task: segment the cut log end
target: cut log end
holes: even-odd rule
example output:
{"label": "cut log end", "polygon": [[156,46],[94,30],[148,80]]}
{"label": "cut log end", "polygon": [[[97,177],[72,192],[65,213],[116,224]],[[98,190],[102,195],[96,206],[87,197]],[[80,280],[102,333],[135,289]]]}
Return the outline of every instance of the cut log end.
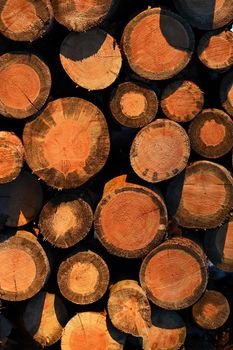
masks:
{"label": "cut log end", "polygon": [[121,53],[115,40],[113,37],[104,31],[98,28],[95,28],[83,33],[70,33],[64,40],[61,46],[60,53],[60,58],[62,66],[71,79],[79,86],[89,90],[98,90],[103,89],[111,85],[117,78],[122,65]]}
{"label": "cut log end", "polygon": [[0,289],[0,296],[2,300],[16,301],[28,299],[36,294],[43,287],[49,272],[49,265],[47,257],[42,248],[35,238],[31,238],[32,234],[22,231],[18,231],[14,236],[4,240],[0,246],[0,278],[1,282]]}
{"label": "cut log end", "polygon": [[[88,101],[78,98],[62,98],[49,103],[46,109],[33,121],[27,124],[24,130],[23,137],[27,162],[33,171],[49,185],[56,188],[73,188],[78,187],[101,170],[107,159],[109,151],[109,136],[107,124],[103,115],[97,107]],[[67,130],[72,130],[71,134],[67,134]]]}
{"label": "cut log end", "polygon": [[227,300],[224,295],[219,292],[210,290],[205,292],[201,299],[193,306],[192,310],[192,314],[195,321],[202,328],[211,330],[216,329],[222,326],[227,320],[229,316],[230,312],[230,307]]}
{"label": "cut log end", "polygon": [[231,115],[233,118],[233,71],[230,71],[230,72],[226,74],[222,80],[220,87],[220,99],[223,106],[227,113]]}
{"label": "cut log end", "polygon": [[119,336],[115,330],[110,331],[105,315],[100,313],[90,312],[83,312],[76,315],[69,321],[65,328],[62,336],[61,345],[61,350],[88,350],[92,349],[99,350],[107,350],[111,349],[118,350],[122,350],[124,345],[118,340]]}
{"label": "cut log end", "polygon": [[[167,79],[175,75],[183,69],[188,63],[191,57],[194,46],[194,39],[192,31],[188,24],[179,16],[174,13],[158,8],[144,11],[130,21],[124,30],[122,39],[123,49],[131,69],[143,78],[154,80],[158,80]],[[172,31],[167,30],[168,27],[172,27]]]}
{"label": "cut log end", "polygon": [[18,54],[8,53],[0,56],[0,77],[1,81],[0,94],[0,113],[7,117],[13,117],[19,119],[25,118],[36,113],[41,109],[48,98],[51,86],[51,78],[49,69],[45,63],[35,55],[27,54]]}
{"label": "cut log end", "polygon": [[58,275],[58,284],[61,292],[63,296],[74,303],[83,305],[92,303],[100,299],[105,293],[107,289],[109,282],[109,271],[107,266],[104,260],[100,256],[95,253],[91,251],[85,252],[80,252],[76,254],[62,263],[59,268]]}
{"label": "cut log end", "polygon": [[50,346],[57,342],[61,338],[62,334],[63,328],[66,324],[68,320],[68,316],[67,311],[63,302],[59,296],[45,292],[41,292],[30,300],[25,308],[22,318],[22,323],[23,327],[30,336],[38,343],[42,346]]}
{"label": "cut log end", "polygon": [[78,32],[83,32],[99,24],[104,18],[108,13],[112,5],[113,0],[64,0],[51,0],[53,7],[54,11],[54,15],[57,21],[61,24],[65,26],[70,30]]}
{"label": "cut log end", "polygon": [[219,31],[216,33],[211,32],[205,34],[201,39],[198,46],[198,56],[201,62],[210,69],[219,70],[230,68],[233,63],[233,33],[229,31]]}
{"label": "cut log end", "polygon": [[134,83],[130,82],[126,82],[119,85],[116,90],[110,102],[110,109],[113,116],[116,121],[122,125],[127,127],[136,128],[143,127],[154,119],[158,109],[158,102],[156,94],[154,91]]}
{"label": "cut log end", "polygon": [[10,132],[0,131],[0,157],[1,161],[0,176],[0,184],[5,183],[13,181],[19,174],[22,168],[24,160],[24,149],[21,141],[14,133]]}
{"label": "cut log end", "polygon": [[206,287],[208,278],[206,257],[200,247],[195,243],[190,240],[182,238],[174,238],[174,239],[166,241],[147,255],[142,264],[140,272],[140,280],[142,287],[146,292],[149,299],[157,305],[165,309],[177,310],[188,307],[196,302],[203,293]]}
{"label": "cut log end", "polygon": [[93,215],[92,210],[89,204],[74,194],[61,194],[63,195],[58,195],[51,199],[43,208],[40,215],[39,226],[43,237],[56,247],[65,248],[71,247],[83,239],[87,235],[91,228],[93,220]]}
{"label": "cut log end", "polygon": [[203,93],[197,85],[191,81],[185,80],[180,80],[169,84],[164,90],[162,94],[161,101],[161,106],[164,113],[168,118],[173,120],[177,122],[187,122],[193,119],[202,109],[204,101]]}
{"label": "cut log end", "polygon": [[223,222],[233,206],[233,181],[231,175],[226,168],[217,164],[207,161],[196,161],[186,168],[185,172],[179,175],[169,183],[167,191],[167,202],[170,213],[177,221],[180,226],[191,228],[214,228],[218,226]]}
{"label": "cut log end", "polygon": [[233,134],[233,123],[231,118],[227,114],[220,110],[216,109],[205,109],[193,120],[190,126],[189,131],[189,135],[191,143],[192,148],[199,154],[204,157],[209,158],[217,158],[222,156],[229,152],[232,148],[233,144],[232,138]]}
{"label": "cut log end", "polygon": [[45,0],[30,1],[24,0],[0,0],[0,30],[3,35],[10,39],[17,41],[33,41],[39,38],[47,32],[50,27],[52,21],[53,15],[52,8],[49,1]]}
{"label": "cut log end", "polygon": [[144,127],[136,136],[132,144],[130,152],[130,158],[131,166],[138,176],[147,181],[154,183],[168,179],[178,174],[186,167],[190,153],[190,145],[188,136],[183,128],[176,122],[164,119],[157,119],[157,120]]}
{"label": "cut log end", "polygon": [[130,280],[125,280],[120,282],[119,282],[112,286],[110,292],[110,296],[108,302],[108,311],[111,321],[116,328],[126,333],[128,333],[138,337],[145,337],[148,333],[148,329],[151,325],[151,312],[149,303],[146,296],[144,292],[141,288],[136,281]]}
{"label": "cut log end", "polygon": [[97,208],[94,221],[97,237],[110,253],[119,256],[130,258],[134,258],[143,256],[161,241],[165,233],[167,224],[167,214],[165,205],[161,197],[152,191],[144,187],[130,184],[125,184],[125,186],[120,186],[104,196]]}

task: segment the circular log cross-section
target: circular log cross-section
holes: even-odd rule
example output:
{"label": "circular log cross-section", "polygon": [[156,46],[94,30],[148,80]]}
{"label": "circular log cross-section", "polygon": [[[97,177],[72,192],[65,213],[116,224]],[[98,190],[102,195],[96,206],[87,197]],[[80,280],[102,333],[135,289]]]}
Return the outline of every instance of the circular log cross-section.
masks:
{"label": "circular log cross-section", "polygon": [[157,113],[158,107],[158,100],[155,92],[149,88],[130,82],[126,82],[119,85],[113,95],[110,102],[110,109],[113,116],[116,121],[122,125],[127,127],[136,128],[142,127],[146,125],[152,121],[155,117]]}
{"label": "circular log cross-section", "polygon": [[153,191],[145,187],[129,184],[127,184],[112,191],[103,198],[98,205],[95,214],[94,222],[96,235],[100,241],[110,253],[121,257],[132,258],[140,257],[145,255],[153,248],[160,243],[164,236],[167,225],[167,211],[164,202],[160,196]]}
{"label": "circular log cross-section", "polygon": [[1,239],[0,248],[0,278],[1,282],[0,287],[0,298],[4,300],[13,301],[18,301],[30,298],[39,292],[44,285],[50,271],[48,259],[42,247],[31,233],[23,231],[18,231],[14,236],[7,239]]}
{"label": "circular log cross-section", "polygon": [[233,272],[233,217],[232,217],[223,225],[219,227],[214,230],[210,230],[206,232],[205,237],[205,251],[210,261],[220,269],[227,272]]}
{"label": "circular log cross-section", "polygon": [[5,116],[19,119],[23,119],[36,113],[43,107],[49,95],[51,86],[51,77],[49,69],[45,63],[35,55],[29,54],[8,53],[0,56],[0,78],[1,82],[0,89],[0,113]]}
{"label": "circular log cross-section", "polygon": [[[197,53],[198,51],[198,56],[201,62],[206,66],[211,69],[218,70],[226,69],[232,66],[233,62],[233,33],[230,31],[218,31],[217,33],[209,32],[204,35],[201,39],[198,46]],[[233,11],[233,6],[232,9]]]}
{"label": "circular log cross-section", "polygon": [[175,6],[182,16],[187,19],[190,24],[194,27],[204,30],[211,30],[215,29],[220,28],[229,23],[232,19],[233,4],[232,0],[175,0],[174,3]]}
{"label": "circular log cross-section", "polygon": [[101,170],[107,159],[109,152],[110,144],[107,124],[103,114],[94,104],[80,98],[62,98],[49,103],[45,110],[34,120],[26,124],[23,135],[26,158],[28,164],[35,174],[45,181],[48,185],[57,188],[74,188],[80,186]]}
{"label": "circular log cross-section", "polygon": [[206,288],[208,278],[207,267],[207,261],[203,251],[198,245],[189,239],[181,238],[175,238],[165,242],[156,248],[147,255],[142,264],[140,271],[140,282],[148,297],[153,303],[165,309],[169,309],[174,310],[186,308],[190,306],[196,302],[204,292]]}
{"label": "circular log cross-section", "polygon": [[98,28],[95,28],[83,33],[71,33],[66,37],[62,43],[60,51],[60,58],[62,66],[71,79],[79,86],[89,90],[101,90],[111,85],[116,79],[120,71],[122,62],[121,53],[115,39],[110,35],[104,31]]}
{"label": "circular log cross-section", "polygon": [[229,316],[230,312],[230,308],[227,300],[225,296],[221,293],[216,291],[208,290],[204,294],[198,302],[193,306],[192,310],[192,314],[195,322],[202,328],[210,330],[216,329],[222,326],[227,320]]}
{"label": "circular log cross-section", "polygon": [[24,310],[22,317],[22,323],[23,327],[32,338],[38,343],[42,346],[50,346],[57,342],[61,338],[62,334],[63,328],[68,321],[68,316],[66,308],[62,300],[59,296],[42,291],[29,301],[27,305]]}
{"label": "circular log cross-section", "polygon": [[232,116],[233,118],[233,70],[232,70],[225,75],[221,82],[220,89],[220,98],[222,105],[228,114]]}
{"label": "circular log cross-section", "polygon": [[5,183],[13,181],[19,174],[22,168],[24,160],[24,149],[21,141],[13,132],[0,131],[0,157],[1,161],[0,174],[0,183]]}
{"label": "circular log cross-section", "polygon": [[167,201],[169,212],[176,220],[180,226],[190,228],[214,228],[218,226],[223,222],[233,206],[233,180],[229,171],[222,166],[208,161],[196,161],[187,167],[185,171],[170,182],[167,189]]}
{"label": "circular log cross-section", "polygon": [[63,296],[70,301],[76,304],[90,304],[100,299],[105,293],[108,287],[109,281],[109,271],[106,263],[100,256],[95,253],[91,251],[81,251],[62,262],[59,268],[57,279],[60,290]]}
{"label": "circular log cross-section", "polygon": [[168,118],[177,122],[187,122],[193,119],[197,114],[201,112],[204,102],[204,98],[203,93],[197,85],[191,81],[185,80],[178,80],[169,84],[163,91],[161,99],[161,106],[164,113]]}
{"label": "circular log cross-section", "polygon": [[233,146],[233,122],[231,118],[224,112],[220,110],[216,109],[205,109],[193,120],[190,126],[189,130],[189,134],[191,145],[194,151],[204,157],[209,158],[217,158],[223,156],[231,150]]}
{"label": "circular log cross-section", "polygon": [[83,32],[92,27],[96,26],[101,23],[104,18],[108,14],[114,0],[51,0],[54,12],[54,16],[59,23],[65,26],[70,30],[78,32]]}
{"label": "circular log cross-section", "polygon": [[108,307],[108,313],[112,323],[116,328],[124,332],[132,335],[138,337],[146,337],[148,332],[148,328],[151,327],[151,312],[150,305],[145,293],[135,280],[124,280],[119,282],[112,286],[110,290],[110,294],[107,307]]}
{"label": "circular log cross-section", "polygon": [[19,41],[33,41],[39,38],[46,33],[49,29],[52,22],[53,14],[52,8],[50,2],[46,0],[0,0],[0,31],[3,35],[12,40]]}
{"label": "circular log cross-section", "polygon": [[165,119],[158,119],[144,127],[136,136],[132,144],[130,152],[130,162],[133,169],[138,176],[146,181],[154,183],[166,180],[178,174],[186,167],[190,154],[190,145],[189,138],[185,130],[177,123],[173,121]]}
{"label": "circular log cross-section", "polygon": [[[131,20],[124,29],[122,40],[123,49],[131,69],[141,77],[152,80],[161,80],[171,78],[185,68],[191,58],[194,47],[194,37],[190,26],[179,16],[172,12],[158,8],[155,8],[144,11]],[[172,31],[167,29],[172,27]]]}
{"label": "circular log cross-section", "polygon": [[117,331],[112,329],[110,331],[107,322],[105,314],[94,312],[83,312],[75,315],[67,324],[64,329],[61,342],[61,350],[91,350],[89,349],[98,350],[108,350],[112,349],[117,350],[123,350],[124,344],[123,346],[118,338],[123,338]]}
{"label": "circular log cross-section", "polygon": [[80,241],[87,235],[91,228],[93,220],[93,213],[89,204],[74,194],[58,194],[49,201],[42,209],[39,220],[39,227],[44,238],[56,247],[65,248],[71,247]]}
{"label": "circular log cross-section", "polygon": [[18,177],[14,180],[8,183],[4,184],[0,184],[0,224],[10,227],[16,227],[23,226],[35,219],[40,210],[42,206],[43,198],[43,194],[41,186],[39,182],[35,176],[24,170],[23,170]]}

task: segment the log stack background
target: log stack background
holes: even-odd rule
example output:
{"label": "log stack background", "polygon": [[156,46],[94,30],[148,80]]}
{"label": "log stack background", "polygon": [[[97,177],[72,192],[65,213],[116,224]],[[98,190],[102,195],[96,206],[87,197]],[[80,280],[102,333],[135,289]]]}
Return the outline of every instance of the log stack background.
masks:
{"label": "log stack background", "polygon": [[30,350],[50,346],[50,350],[116,350],[120,349],[169,350],[228,350],[233,349],[233,183],[232,175],[233,147],[233,1],[155,0],[50,0],[0,0],[0,289],[0,348],[9,350],[20,349]]}

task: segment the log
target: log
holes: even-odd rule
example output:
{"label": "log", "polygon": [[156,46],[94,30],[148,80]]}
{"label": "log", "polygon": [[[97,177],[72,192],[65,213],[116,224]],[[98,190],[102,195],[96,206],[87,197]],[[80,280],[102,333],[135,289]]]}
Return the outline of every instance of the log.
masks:
{"label": "log", "polygon": [[[80,98],[67,98],[59,99],[49,103],[45,110],[34,120],[26,124],[23,134],[23,139],[25,148],[26,160],[32,171],[49,185],[55,188],[62,189],[74,188],[80,186],[101,170],[107,160],[110,146],[108,128],[103,113],[93,104]],[[72,129],[72,133],[66,132]]]}
{"label": "log", "polygon": [[12,132],[0,131],[0,157],[1,161],[0,176],[0,182],[1,184],[13,181],[19,174],[22,168],[24,160],[24,148],[20,139]]}
{"label": "log", "polygon": [[216,109],[204,109],[192,122],[189,129],[189,134],[191,146],[195,152],[204,157],[209,158],[218,158],[228,153],[232,149],[233,145],[233,122],[231,118],[224,112],[220,110]]}
{"label": "log", "polygon": [[99,28],[94,28],[82,33],[71,33],[63,40],[60,51],[60,58],[62,66],[69,77],[79,86],[89,90],[98,90],[103,89],[111,85],[117,79],[122,64],[121,53],[115,40],[111,35]]}
{"label": "log", "polygon": [[[230,31],[222,31],[212,32],[212,31],[204,34],[202,38],[200,39],[197,50],[198,56],[201,62],[206,66],[211,69],[218,70],[222,70],[227,69],[231,67],[233,63],[233,33]],[[233,11],[233,6],[232,9]]]}
{"label": "log", "polygon": [[214,265],[224,271],[229,272],[233,272],[233,217],[230,217],[229,220],[219,227],[214,230],[210,230],[205,233],[205,251],[208,257]]}
{"label": "log", "polygon": [[65,298],[74,303],[84,305],[93,303],[101,298],[105,293],[108,287],[109,281],[109,272],[108,267],[104,260],[97,254],[89,250],[90,251],[81,251],[62,262],[59,268],[57,278],[60,291]]}
{"label": "log", "polygon": [[61,350],[88,350],[92,349],[99,350],[108,350],[112,349],[117,350],[123,350],[125,339],[125,337],[123,336],[109,325],[106,319],[106,315],[102,313],[92,312],[83,312],[75,315],[67,324],[65,328],[62,336],[61,345]]}
{"label": "log", "polygon": [[205,255],[201,248],[194,242],[185,238],[174,238],[165,242],[150,252],[143,261],[140,271],[140,283],[143,289],[145,290],[148,297],[153,303],[165,309],[172,310],[176,310],[189,307],[197,301],[205,291],[208,279],[207,266],[207,260]]}
{"label": "log", "polygon": [[174,4],[179,13],[194,27],[204,30],[211,30],[215,29],[220,28],[232,21],[232,15],[233,5],[232,1],[224,0],[211,0],[213,1],[205,0],[175,0]]}
{"label": "log", "polygon": [[161,105],[163,112],[168,118],[177,122],[188,122],[195,118],[197,114],[201,112],[204,102],[204,94],[198,86],[194,82],[187,80],[176,80],[166,86],[162,93],[161,100]]}
{"label": "log", "polygon": [[24,0],[0,0],[0,31],[3,35],[12,40],[19,41],[33,41],[43,36],[49,29],[52,23],[53,15],[53,11],[50,2],[46,0],[38,0],[34,1]]}
{"label": "log", "polygon": [[102,244],[110,253],[121,257],[132,258],[141,257],[145,255],[154,247],[159,244],[164,237],[167,225],[167,211],[163,200],[160,195],[145,187],[126,182],[126,176],[115,178],[106,184],[104,193],[102,199],[98,205],[94,217],[94,221],[95,233]]}
{"label": "log", "polygon": [[1,82],[0,91],[0,113],[6,117],[22,119],[37,113],[44,105],[49,95],[51,86],[51,75],[48,67],[40,58],[35,55],[30,54],[6,53],[0,57],[0,78]]}
{"label": "log", "polygon": [[4,184],[0,184],[0,224],[4,226],[12,227],[16,227],[23,226],[35,219],[40,210],[42,206],[43,198],[43,194],[41,186],[36,177],[27,171],[23,170],[20,174],[14,181]]}
{"label": "log", "polygon": [[[184,69],[190,60],[194,49],[194,36],[191,28],[183,18],[170,11],[158,8],[153,8],[142,12],[131,20],[127,25],[124,30],[122,38],[122,47],[131,69],[141,77],[152,80],[162,80],[170,78],[174,76]],[[167,29],[172,27],[172,31]]]}
{"label": "log", "polygon": [[137,337],[141,337],[145,338],[148,333],[148,328],[151,327],[151,312],[150,305],[145,293],[135,280],[123,280],[113,285],[110,290],[110,294],[107,306],[109,316],[113,325],[118,329],[124,332],[124,333],[128,333]]}
{"label": "log", "polygon": [[190,145],[189,138],[185,130],[177,123],[173,121],[165,119],[157,119],[157,120],[149,124],[139,131],[132,144],[130,152],[130,162],[133,169],[139,177],[149,182],[154,183],[169,179],[180,173],[186,166],[190,155]]}
{"label": "log", "polygon": [[48,277],[50,270],[48,259],[41,245],[37,241],[37,240],[30,232],[24,231],[17,231],[14,236],[1,234],[0,253],[0,278],[1,282],[0,287],[0,298],[4,300],[13,301],[19,301],[31,298],[33,296],[39,292],[43,287]]}
{"label": "log", "polygon": [[194,320],[200,327],[205,329],[212,330],[216,329],[222,326],[227,320],[229,316],[230,312],[230,307],[226,298],[222,293],[215,291],[211,290],[207,290],[201,298],[192,308],[192,315]]}
{"label": "log", "polygon": [[68,321],[68,316],[66,308],[62,300],[59,296],[47,292],[41,291],[36,296],[29,300],[26,306],[23,311],[22,318],[22,325],[25,331],[38,343],[42,346],[50,346],[57,342],[61,338],[63,329]]}
{"label": "log", "polygon": [[233,206],[233,179],[227,169],[217,164],[207,161],[196,161],[187,167],[185,171],[170,182],[167,189],[167,203],[169,212],[176,220],[180,226],[190,228],[214,228],[218,226],[223,222]]}
{"label": "log", "polygon": [[117,122],[122,125],[128,127],[133,128],[137,128],[142,127],[146,125],[152,121],[155,117],[157,113],[158,109],[158,101],[156,93],[152,90],[148,88],[138,84],[131,82],[124,82],[118,86],[110,100],[110,110],[112,115]]}
{"label": "log", "polygon": [[224,75],[224,76],[221,82],[220,87],[220,99],[223,107],[226,111],[227,113],[233,117],[233,70]]}
{"label": "log", "polygon": [[44,239],[49,241],[53,245],[60,248],[67,248],[72,246],[81,241],[89,232],[92,226],[93,218],[93,213],[89,204],[74,193],[62,193],[54,196],[43,208],[40,214],[39,221],[39,227]]}
{"label": "log", "polygon": [[101,23],[108,13],[114,1],[112,0],[52,0],[51,1],[54,11],[54,15],[57,21],[69,29],[78,32],[84,32],[92,27],[96,26]]}

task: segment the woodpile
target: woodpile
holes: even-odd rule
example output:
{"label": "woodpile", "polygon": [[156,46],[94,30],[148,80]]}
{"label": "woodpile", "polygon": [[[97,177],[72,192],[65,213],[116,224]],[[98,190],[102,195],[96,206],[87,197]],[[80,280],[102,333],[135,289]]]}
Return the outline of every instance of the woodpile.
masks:
{"label": "woodpile", "polygon": [[49,347],[56,350],[231,350],[233,341],[233,120],[233,0],[0,0],[0,350],[38,350]]}

